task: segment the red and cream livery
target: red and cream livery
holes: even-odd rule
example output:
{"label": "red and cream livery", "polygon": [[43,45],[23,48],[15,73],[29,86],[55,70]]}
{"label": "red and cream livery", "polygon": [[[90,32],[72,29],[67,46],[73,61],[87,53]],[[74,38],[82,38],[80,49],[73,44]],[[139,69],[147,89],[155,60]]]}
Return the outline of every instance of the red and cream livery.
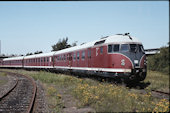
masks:
{"label": "red and cream livery", "polygon": [[146,56],[141,42],[137,39],[134,37],[132,37],[127,33],[123,34],[119,34],[112,36],[105,37],[100,39],[99,40],[87,43],[77,46],[61,50],[48,53],[45,53],[34,55],[20,57],[8,58],[3,59],[2,66],[3,67],[13,67],[32,68],[49,69],[75,72],[80,73],[84,73],[90,75],[95,75],[107,77],[117,77],[141,81],[145,79],[147,70],[146,69]]}

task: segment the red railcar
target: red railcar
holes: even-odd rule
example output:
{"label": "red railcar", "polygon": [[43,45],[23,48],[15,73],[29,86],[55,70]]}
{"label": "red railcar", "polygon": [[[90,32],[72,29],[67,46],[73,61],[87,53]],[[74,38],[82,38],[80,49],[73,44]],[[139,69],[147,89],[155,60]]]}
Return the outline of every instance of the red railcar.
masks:
{"label": "red railcar", "polygon": [[132,37],[128,34],[117,34],[119,35],[110,36],[100,39],[99,40],[87,43],[77,46],[61,50],[48,53],[44,53],[40,54],[27,56],[18,58],[19,59],[13,58],[8,58],[3,60],[3,65],[8,67],[8,66],[12,67],[13,66],[19,66],[25,68],[40,68],[60,70],[66,71],[67,70],[74,72],[84,73],[92,75],[97,75],[107,77],[117,77],[141,81],[145,79],[147,70],[146,69],[146,56],[141,42],[137,39],[134,37]]}
{"label": "red railcar", "polygon": [[22,55],[21,57],[17,57],[7,58],[3,59],[3,66],[1,67],[22,67],[23,65],[23,58],[24,58]]}

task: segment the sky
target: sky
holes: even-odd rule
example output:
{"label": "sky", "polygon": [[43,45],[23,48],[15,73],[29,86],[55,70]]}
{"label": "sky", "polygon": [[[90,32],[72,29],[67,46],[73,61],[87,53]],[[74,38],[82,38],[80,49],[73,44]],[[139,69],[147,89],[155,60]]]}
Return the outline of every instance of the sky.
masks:
{"label": "sky", "polygon": [[78,45],[85,42],[90,42],[99,39],[104,36],[109,36],[117,34],[129,32],[131,36],[138,38],[142,42],[145,49],[158,48],[166,46],[169,41],[169,1],[82,1],[84,2],[76,1],[72,1],[66,2],[58,1],[54,2],[50,1],[35,1],[10,2],[10,1],[5,2],[0,1],[0,30],[1,50],[1,54],[7,54],[5,55],[15,54],[19,55],[22,54],[33,53],[37,51],[50,52],[53,48],[51,46],[57,43],[59,39],[68,37],[68,43],[71,44],[76,41]]}

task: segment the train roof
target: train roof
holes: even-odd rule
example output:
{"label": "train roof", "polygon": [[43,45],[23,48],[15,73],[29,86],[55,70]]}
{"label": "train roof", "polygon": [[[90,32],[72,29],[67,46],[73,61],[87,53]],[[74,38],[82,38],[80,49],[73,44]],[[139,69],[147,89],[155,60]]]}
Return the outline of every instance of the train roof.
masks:
{"label": "train roof", "polygon": [[36,58],[43,57],[54,56],[52,55],[56,52],[48,52],[50,53],[45,53],[37,54],[26,56],[25,55],[24,59]]}
{"label": "train roof", "polygon": [[76,51],[81,49],[90,48],[94,46],[96,46],[102,44],[106,44],[117,43],[121,43],[119,44],[124,43],[137,43],[141,44],[141,43],[137,38],[129,36],[130,35],[122,35],[118,34],[120,35],[107,36],[109,37],[102,38],[98,40],[90,42],[80,45],[73,47],[68,48],[55,52],[54,55],[65,53],[73,51]]}
{"label": "train roof", "polygon": [[105,43],[141,43],[136,37],[132,37],[129,35],[122,35],[118,34],[120,35],[115,35],[107,37]]}
{"label": "train roof", "polygon": [[4,58],[3,61],[16,60],[20,60],[24,58],[24,56],[20,56],[18,57],[14,57],[8,58]]}
{"label": "train roof", "polygon": [[64,49],[59,51],[55,51],[47,53],[36,54],[28,56],[17,57],[9,58],[5,58],[4,61],[11,60],[19,60],[25,58],[23,59],[37,58],[42,57],[46,57],[56,55],[65,53],[72,52],[82,49],[88,48],[92,48],[91,47],[103,44],[119,43],[121,44],[122,43],[137,43],[141,44],[141,43],[138,39],[127,34],[118,34],[116,35],[104,37],[98,40],[90,42],[80,45]]}

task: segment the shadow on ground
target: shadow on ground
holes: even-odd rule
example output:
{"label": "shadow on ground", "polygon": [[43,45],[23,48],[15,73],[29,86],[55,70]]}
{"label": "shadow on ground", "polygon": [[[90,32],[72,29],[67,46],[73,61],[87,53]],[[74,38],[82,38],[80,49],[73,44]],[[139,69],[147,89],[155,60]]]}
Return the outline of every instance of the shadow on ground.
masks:
{"label": "shadow on ground", "polygon": [[75,77],[82,78],[87,78],[92,79],[98,81],[102,83],[102,82],[106,82],[112,84],[119,85],[117,86],[122,85],[131,89],[133,88],[134,89],[144,89],[148,87],[151,83],[149,82],[139,81],[135,81],[131,82],[133,81],[125,82],[119,79],[115,78],[114,79],[112,78],[107,78],[95,76],[77,76]]}

